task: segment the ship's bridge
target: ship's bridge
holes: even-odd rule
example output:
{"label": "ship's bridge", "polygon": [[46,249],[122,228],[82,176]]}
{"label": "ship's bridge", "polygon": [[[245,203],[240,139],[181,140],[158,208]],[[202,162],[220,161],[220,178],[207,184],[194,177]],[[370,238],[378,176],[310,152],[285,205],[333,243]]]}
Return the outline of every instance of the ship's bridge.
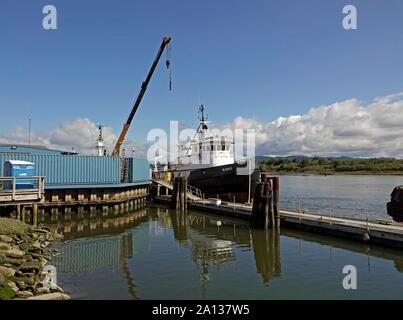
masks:
{"label": "ship's bridge", "polygon": [[207,137],[203,137],[198,140],[194,140],[190,141],[190,144],[180,146],[179,155],[179,163],[182,164],[196,165],[202,167],[220,166],[234,163],[233,148],[233,141],[225,137],[215,136],[211,136]]}

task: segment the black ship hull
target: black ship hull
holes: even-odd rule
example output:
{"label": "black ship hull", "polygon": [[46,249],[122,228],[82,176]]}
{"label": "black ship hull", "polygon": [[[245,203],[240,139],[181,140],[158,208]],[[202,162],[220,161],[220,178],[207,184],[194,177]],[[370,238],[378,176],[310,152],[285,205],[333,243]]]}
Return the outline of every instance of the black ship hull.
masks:
{"label": "black ship hull", "polygon": [[[188,177],[188,184],[201,190],[205,197],[218,197],[223,200],[230,201],[244,202],[248,201],[249,190],[251,199],[253,196],[256,183],[259,179],[259,170],[254,170],[249,177],[247,171],[246,164],[239,164],[235,163],[235,164],[226,165],[202,169],[191,170]],[[247,174],[241,174],[244,170]]]}

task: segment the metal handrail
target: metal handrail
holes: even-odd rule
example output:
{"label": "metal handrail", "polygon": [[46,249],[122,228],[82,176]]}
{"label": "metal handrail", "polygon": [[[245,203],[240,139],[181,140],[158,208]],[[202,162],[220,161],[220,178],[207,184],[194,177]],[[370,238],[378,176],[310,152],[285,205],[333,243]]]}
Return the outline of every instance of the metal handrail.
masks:
{"label": "metal handrail", "polygon": [[187,191],[193,195],[199,198],[202,198],[202,191],[199,189],[190,185],[188,185],[188,189]]}

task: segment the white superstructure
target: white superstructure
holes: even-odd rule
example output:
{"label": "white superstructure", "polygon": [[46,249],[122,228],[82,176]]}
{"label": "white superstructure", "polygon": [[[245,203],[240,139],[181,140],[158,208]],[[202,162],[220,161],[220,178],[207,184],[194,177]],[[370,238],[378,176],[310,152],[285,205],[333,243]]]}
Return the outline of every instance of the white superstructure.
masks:
{"label": "white superstructure", "polygon": [[213,167],[231,164],[234,164],[234,145],[233,140],[220,136],[211,134],[207,126],[207,122],[204,115],[204,105],[199,105],[199,124],[195,136],[192,140],[185,144],[178,146],[178,153],[177,164],[171,164],[171,169],[178,170],[188,170]]}

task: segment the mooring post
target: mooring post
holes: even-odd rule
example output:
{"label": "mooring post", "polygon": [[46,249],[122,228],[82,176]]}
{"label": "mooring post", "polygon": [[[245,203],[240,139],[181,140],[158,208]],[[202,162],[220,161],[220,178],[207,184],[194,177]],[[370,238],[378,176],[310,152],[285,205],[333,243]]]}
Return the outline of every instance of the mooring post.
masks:
{"label": "mooring post", "polygon": [[262,218],[264,219],[263,223],[263,227],[266,231],[271,225],[271,221],[272,215],[271,205],[270,188],[270,184],[266,182],[264,182],[264,192],[263,197],[264,197],[262,206],[264,210],[263,212],[263,216]]}
{"label": "mooring post", "polygon": [[21,205],[19,204],[17,204],[16,208],[17,206],[17,219],[20,220],[21,220]]}
{"label": "mooring post", "polygon": [[179,203],[177,205],[177,209],[178,209],[182,210],[184,205],[183,202],[183,182],[184,182],[182,178],[183,177],[179,177],[178,192],[179,190]]}
{"label": "mooring post", "polygon": [[280,227],[280,214],[279,195],[279,177],[274,177],[273,180],[273,206],[276,223],[276,227]]}
{"label": "mooring post", "polygon": [[180,205],[180,179],[178,176],[176,183],[177,183],[176,198],[175,209],[179,209],[178,208]]}
{"label": "mooring post", "polygon": [[270,191],[270,186],[268,182],[260,182],[256,184],[255,193],[255,200],[253,204],[251,222],[251,226],[254,228],[260,228],[267,229],[270,225],[270,196],[271,198]]}
{"label": "mooring post", "polygon": [[186,210],[187,208],[187,193],[188,183],[187,178],[183,177],[183,198],[184,204],[183,209]]}
{"label": "mooring post", "polygon": [[269,204],[270,222],[270,227],[274,227],[275,225],[275,220],[274,205],[273,188],[273,178],[272,180],[271,178],[270,183],[268,183],[269,193]]}
{"label": "mooring post", "polygon": [[21,221],[25,223],[26,213],[25,207],[22,205],[21,208]]}
{"label": "mooring post", "polygon": [[301,220],[301,205],[299,201],[298,206],[299,220]]}
{"label": "mooring post", "polygon": [[261,183],[257,183],[255,187],[254,197],[255,199],[252,206],[251,225],[252,227],[256,225],[256,218],[258,210],[259,202],[260,189],[262,184]]}
{"label": "mooring post", "polygon": [[33,225],[36,226],[37,226],[37,222],[38,222],[37,218],[39,217],[37,217],[38,211],[38,204],[36,203],[34,203],[32,209],[33,207]]}
{"label": "mooring post", "polygon": [[174,180],[173,184],[173,188],[171,198],[170,208],[173,209],[175,209],[177,207],[178,195],[178,178],[177,176]]}

